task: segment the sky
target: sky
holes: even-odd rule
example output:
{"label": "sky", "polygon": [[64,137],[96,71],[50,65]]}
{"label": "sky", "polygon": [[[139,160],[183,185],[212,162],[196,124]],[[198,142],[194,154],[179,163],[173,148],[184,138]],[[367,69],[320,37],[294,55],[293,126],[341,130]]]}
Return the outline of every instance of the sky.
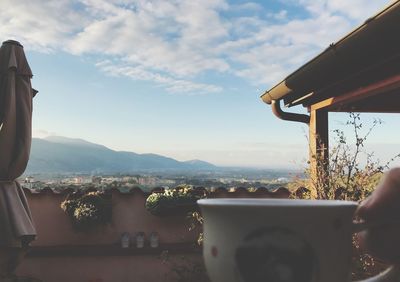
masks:
{"label": "sky", "polygon": [[[40,93],[34,98],[33,135],[40,138],[52,135],[80,138],[118,150],[160,154],[182,160],[199,159],[223,166],[275,168],[298,168],[304,165],[308,152],[307,127],[298,123],[281,121],[274,117],[269,106],[263,103],[259,97],[265,91],[279,82],[292,72],[391,2],[390,0],[286,0],[264,1],[192,0],[188,1],[162,0],[147,1],[143,0],[0,0],[0,40],[12,39],[20,41],[23,45],[34,76],[31,83]],[[377,151],[376,156],[385,160],[399,151],[400,130],[392,130],[400,124],[400,115],[365,115],[363,119],[367,125],[377,116],[384,121],[369,138],[370,148]],[[330,114],[330,129],[342,127],[346,119],[346,114]],[[301,108],[296,112],[306,112]]]}

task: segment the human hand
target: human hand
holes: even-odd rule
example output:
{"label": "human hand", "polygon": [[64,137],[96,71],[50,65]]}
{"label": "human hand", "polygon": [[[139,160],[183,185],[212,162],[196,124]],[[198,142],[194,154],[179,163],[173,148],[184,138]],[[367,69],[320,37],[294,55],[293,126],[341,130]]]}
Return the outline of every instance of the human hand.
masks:
{"label": "human hand", "polygon": [[373,194],[364,201],[359,207],[356,212],[357,216],[368,224],[372,225],[370,228],[360,233],[358,237],[362,248],[375,257],[391,263],[400,263],[400,167],[389,171],[385,174]]}

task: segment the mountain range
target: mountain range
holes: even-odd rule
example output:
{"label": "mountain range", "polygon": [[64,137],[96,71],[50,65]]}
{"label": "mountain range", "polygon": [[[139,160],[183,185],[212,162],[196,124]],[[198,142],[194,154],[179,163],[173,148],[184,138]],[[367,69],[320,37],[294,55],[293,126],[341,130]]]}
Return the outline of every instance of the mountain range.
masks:
{"label": "mountain range", "polygon": [[167,157],[155,154],[140,154],[132,152],[120,151],[113,150],[101,145],[93,143],[80,139],[75,139],[58,136],[53,136],[42,139],[33,138],[32,143],[30,159],[26,171],[28,173],[113,173],[130,173],[140,171],[177,170],[212,170],[218,168],[212,164],[200,160],[180,161]]}

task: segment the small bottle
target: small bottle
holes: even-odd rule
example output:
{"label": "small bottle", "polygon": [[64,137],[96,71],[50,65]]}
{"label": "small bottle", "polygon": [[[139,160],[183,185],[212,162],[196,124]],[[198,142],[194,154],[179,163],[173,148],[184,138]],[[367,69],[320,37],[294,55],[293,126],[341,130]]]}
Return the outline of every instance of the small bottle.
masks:
{"label": "small bottle", "polygon": [[152,232],[150,235],[150,246],[151,248],[155,248],[159,247],[159,237],[157,232]]}
{"label": "small bottle", "polygon": [[143,232],[138,232],[136,235],[136,247],[139,248],[143,248],[144,246],[145,237],[145,233]]}
{"label": "small bottle", "polygon": [[130,234],[128,232],[124,232],[121,236],[121,247],[124,248],[129,248],[130,244]]}

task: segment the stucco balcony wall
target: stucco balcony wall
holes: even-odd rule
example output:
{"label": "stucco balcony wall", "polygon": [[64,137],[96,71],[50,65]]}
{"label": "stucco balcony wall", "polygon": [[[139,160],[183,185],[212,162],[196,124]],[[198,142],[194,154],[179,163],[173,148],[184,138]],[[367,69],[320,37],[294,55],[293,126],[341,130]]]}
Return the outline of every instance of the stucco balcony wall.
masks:
{"label": "stucco balcony wall", "polygon": [[[61,202],[65,199],[66,193],[57,193],[47,189],[39,193],[26,190],[26,194],[32,213],[38,236],[34,242],[27,256],[19,267],[17,273],[21,276],[27,276],[36,278],[46,282],[79,282],[89,281],[94,282],[163,281],[187,281],[181,279],[190,279],[188,281],[206,281],[202,275],[198,275],[197,270],[203,267],[201,249],[196,243],[200,230],[190,231],[186,215],[160,217],[151,215],[145,208],[145,202],[148,195],[140,190],[135,189],[128,193],[122,193],[117,189],[111,191],[112,211],[112,221],[109,225],[86,233],[74,230],[70,220],[60,207]],[[230,192],[219,189],[209,195],[212,197],[260,197],[264,198],[275,197],[287,197],[289,193],[280,189],[273,193],[269,192],[265,189],[260,189],[254,192],[248,192],[242,189],[235,190]],[[144,249],[136,249],[134,240],[136,232],[143,232],[147,235]],[[131,236],[131,246],[128,250],[120,248],[120,239],[123,232],[128,232]],[[151,232],[158,232],[160,247],[156,248],[150,248],[148,239]],[[177,268],[184,266],[186,277],[182,278],[177,272]]]}

